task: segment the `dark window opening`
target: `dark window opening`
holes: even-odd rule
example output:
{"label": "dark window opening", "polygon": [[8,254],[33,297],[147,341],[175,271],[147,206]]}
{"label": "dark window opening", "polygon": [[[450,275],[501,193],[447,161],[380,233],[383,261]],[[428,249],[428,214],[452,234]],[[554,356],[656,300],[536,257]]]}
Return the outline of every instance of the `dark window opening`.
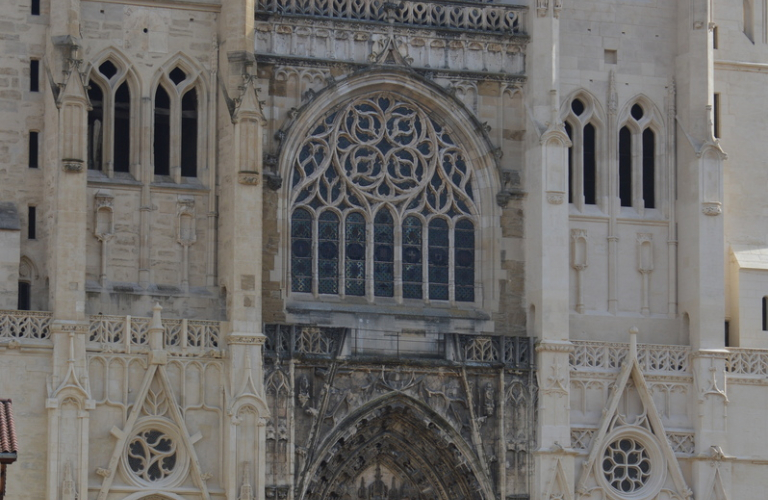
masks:
{"label": "dark window opening", "polygon": [[655,208],[655,133],[650,129],[645,129],[642,135],[642,170],[643,192],[644,208]]}
{"label": "dark window opening", "polygon": [[31,15],[35,15],[36,16],[40,15],[40,0],[31,0]]}
{"label": "dark window opening", "polygon": [[448,224],[446,220],[438,218],[430,221],[428,228],[428,266],[429,288],[429,298],[432,300],[449,300],[449,295],[448,285],[449,281],[449,233]]}
{"label": "dark window opening", "polygon": [[91,81],[88,94],[92,109],[88,113],[88,169],[95,170],[102,170],[103,128],[103,93],[101,87]]}
{"label": "dark window opening", "polygon": [[727,319],[724,323],[724,343],[725,347],[731,347],[730,340],[730,323]]}
{"label": "dark window opening", "polygon": [[158,86],[155,96],[153,152],[154,154],[154,175],[170,175],[170,99],[168,94],[162,86]]}
{"label": "dark window opening", "polygon": [[177,85],[185,80],[188,77],[184,71],[177,67],[169,73],[169,77],[173,83]]}
{"label": "dark window opening", "polygon": [[768,296],[762,298],[762,330],[764,331],[768,331]]}
{"label": "dark window opening", "polygon": [[99,66],[99,70],[101,74],[105,76],[107,80],[111,79],[118,72],[117,68],[111,61],[107,60]]}
{"label": "dark window opening", "polygon": [[644,113],[644,112],[643,108],[638,104],[636,104],[632,106],[631,111],[631,115],[635,120],[639,120],[643,117]]}
{"label": "dark window opening", "polygon": [[374,296],[390,297],[394,297],[394,221],[388,208],[382,208],[376,215],[374,221]]}
{"label": "dark window opening", "polygon": [[17,309],[26,311],[31,310],[31,285],[29,282],[19,281],[18,284],[18,302]]}
{"label": "dark window opening", "polygon": [[366,246],[366,226],[364,218],[360,213],[355,212],[349,214],[346,219],[345,238],[345,274],[346,278],[345,287],[345,291],[346,295],[355,296],[365,296],[365,290]]}
{"label": "dark window opening", "polygon": [[32,240],[36,239],[36,206],[28,206],[28,239]]}
{"label": "dark window opening", "polygon": [[[338,294],[339,256],[339,218],[333,211],[325,211],[320,215],[318,225],[318,292],[321,294]],[[300,219],[296,213],[294,219],[300,224]]]}
{"label": "dark window opening", "polygon": [[29,131],[28,154],[28,168],[39,168],[39,137],[38,132],[34,131]]}
{"label": "dark window opening", "polygon": [[115,94],[113,142],[114,146],[114,172],[130,172],[130,91],[127,82],[123,82],[118,88]]}
{"label": "dark window opening", "polygon": [[181,175],[185,177],[197,177],[197,147],[198,129],[197,94],[195,89],[191,89],[182,97],[181,144]]}
{"label": "dark window opening", "polygon": [[402,260],[403,298],[421,299],[423,296],[423,285],[422,236],[422,223],[416,216],[408,216],[403,223],[402,236]]}
{"label": "dark window opening", "polygon": [[576,116],[580,116],[584,111],[585,107],[582,101],[578,99],[574,99],[571,106],[572,110]]}
{"label": "dark window opening", "polygon": [[619,134],[619,194],[621,206],[632,207],[632,164],[631,143],[632,141],[630,129],[626,127],[622,127]]}
{"label": "dark window opening", "polygon": [[713,133],[715,138],[720,138],[720,93],[715,93],[713,97]]}
{"label": "dark window opening", "polygon": [[312,292],[312,269],[313,265],[312,242],[312,215],[306,210],[302,209],[298,209],[292,214],[291,225],[291,273],[292,291],[297,292],[304,292],[308,293]]}
{"label": "dark window opening", "polygon": [[713,43],[713,49],[718,49],[718,30],[717,26],[715,26],[712,31],[713,40],[712,45]]}
{"label": "dark window opening", "polygon": [[466,218],[457,222],[454,234],[455,246],[455,260],[454,264],[455,280],[455,293],[456,301],[461,302],[472,302],[475,300],[474,287],[474,272],[475,250],[474,227],[473,223]]}
{"label": "dark window opening", "polygon": [[30,62],[30,92],[39,92],[39,79],[40,61],[36,59],[32,59]]}
{"label": "dark window opening", "polygon": [[573,151],[574,147],[573,144],[574,140],[573,135],[573,131],[570,123],[566,122],[565,125],[565,130],[572,144],[568,149],[568,202],[573,204]]}
{"label": "dark window opening", "polygon": [[596,204],[596,134],[595,127],[591,124],[587,124],[583,130],[583,192],[585,204],[593,205]]}

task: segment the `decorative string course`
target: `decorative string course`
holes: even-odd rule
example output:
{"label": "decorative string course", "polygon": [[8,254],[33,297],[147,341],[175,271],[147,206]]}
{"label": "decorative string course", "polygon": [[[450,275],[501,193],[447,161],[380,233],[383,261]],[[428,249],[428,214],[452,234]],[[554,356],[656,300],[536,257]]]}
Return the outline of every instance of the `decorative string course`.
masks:
{"label": "decorative string course", "polygon": [[392,22],[400,25],[438,29],[461,29],[503,34],[521,34],[521,19],[524,8],[483,3],[433,2],[405,1],[398,3],[385,2],[381,0],[260,0],[257,5],[256,15],[273,14],[318,17],[340,20],[364,22]]}

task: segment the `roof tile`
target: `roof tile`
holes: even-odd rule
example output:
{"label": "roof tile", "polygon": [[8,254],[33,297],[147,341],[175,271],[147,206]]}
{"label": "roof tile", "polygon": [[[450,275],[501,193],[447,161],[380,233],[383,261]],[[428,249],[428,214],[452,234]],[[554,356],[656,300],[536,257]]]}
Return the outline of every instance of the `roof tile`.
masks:
{"label": "roof tile", "polygon": [[18,453],[18,447],[15,426],[12,409],[12,403],[10,399],[0,399],[0,453]]}

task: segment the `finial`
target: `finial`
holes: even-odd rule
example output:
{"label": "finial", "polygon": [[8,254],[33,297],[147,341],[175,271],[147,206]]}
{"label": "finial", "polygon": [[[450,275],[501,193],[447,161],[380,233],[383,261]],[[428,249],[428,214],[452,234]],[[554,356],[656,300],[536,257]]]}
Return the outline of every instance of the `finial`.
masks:
{"label": "finial", "polygon": [[153,312],[152,323],[150,328],[162,328],[161,312],[163,308],[159,303],[159,302],[152,308]]}
{"label": "finial", "polygon": [[629,329],[630,337],[630,355],[632,359],[637,360],[637,335],[639,331],[637,327],[633,327]]}

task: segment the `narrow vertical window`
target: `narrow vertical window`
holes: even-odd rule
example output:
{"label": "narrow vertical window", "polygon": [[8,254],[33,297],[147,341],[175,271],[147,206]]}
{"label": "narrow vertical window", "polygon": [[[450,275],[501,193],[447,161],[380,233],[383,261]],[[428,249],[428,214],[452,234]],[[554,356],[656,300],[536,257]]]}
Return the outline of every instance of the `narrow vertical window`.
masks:
{"label": "narrow vertical window", "polygon": [[170,99],[168,94],[162,86],[158,86],[155,95],[154,124],[154,142],[153,146],[154,158],[154,171],[155,175],[170,175]]}
{"label": "narrow vertical window", "polygon": [[719,27],[715,26],[712,31],[712,41],[713,49],[718,49],[718,42],[719,44],[718,35],[718,28]]}
{"label": "narrow vertical window", "polygon": [[113,130],[114,172],[130,172],[130,91],[127,82],[123,82],[118,88],[115,93],[114,102],[114,125]]}
{"label": "narrow vertical window", "polygon": [[768,296],[762,298],[762,330],[764,331],[768,331]]}
{"label": "narrow vertical window", "polygon": [[34,131],[30,131],[28,141],[28,168],[39,168],[39,159],[38,155],[39,149],[39,137],[38,132]]}
{"label": "narrow vertical window", "polygon": [[408,216],[403,223],[403,233],[402,253],[403,267],[402,271],[403,287],[403,298],[422,299],[423,295],[422,228],[421,220],[414,216]]}
{"label": "narrow vertical window", "polygon": [[31,59],[30,64],[30,92],[39,92],[39,77],[40,61],[36,59]]}
{"label": "narrow vertical window", "polygon": [[18,281],[18,310],[31,310],[31,283],[23,281]]}
{"label": "narrow vertical window", "polygon": [[291,224],[291,273],[292,291],[312,293],[312,216],[306,209],[296,209],[292,215]]}
{"label": "narrow vertical window", "polygon": [[649,127],[643,131],[642,138],[642,179],[644,208],[655,208],[655,134]]}
{"label": "narrow vertical window", "polygon": [[753,0],[743,0],[743,31],[747,38],[754,44],[754,19],[753,4]]}
{"label": "narrow vertical window", "polygon": [[632,207],[632,158],[631,149],[632,135],[628,127],[622,127],[619,134],[619,194],[621,206]]}
{"label": "narrow vertical window", "polygon": [[99,85],[91,81],[88,93],[91,109],[88,113],[88,169],[95,170],[102,170],[103,127],[104,113],[103,104],[104,100],[103,91]]}
{"label": "narrow vertical window", "polygon": [[30,10],[31,15],[38,16],[40,15],[40,0],[31,0],[31,12]]}
{"label": "narrow vertical window", "polygon": [[376,215],[374,221],[374,295],[384,297],[394,297],[394,230],[393,219],[388,208],[382,208]]}
{"label": "narrow vertical window", "polygon": [[320,215],[318,225],[318,292],[321,294],[338,294],[339,248],[339,219],[337,215],[330,211],[325,211]]}
{"label": "narrow vertical window", "polygon": [[447,221],[441,218],[437,218],[430,221],[428,233],[429,269],[429,298],[433,300],[449,300],[448,286],[449,278],[449,233]]}
{"label": "narrow vertical window", "polygon": [[720,138],[720,94],[716,92],[713,96],[713,134],[715,138]]}
{"label": "narrow vertical window", "polygon": [[181,175],[184,177],[197,177],[197,150],[198,128],[198,102],[196,90],[193,88],[183,95],[181,103]]}
{"label": "narrow vertical window", "polygon": [[573,193],[574,173],[573,156],[574,144],[573,129],[570,123],[566,121],[565,126],[565,130],[570,140],[572,145],[568,149],[568,202],[573,204],[574,198]]}
{"label": "narrow vertical window", "polygon": [[596,204],[596,134],[595,127],[591,124],[587,124],[583,130],[583,187],[584,203],[590,205]]}
{"label": "narrow vertical window", "polygon": [[28,206],[28,232],[27,236],[30,241],[36,239],[36,206]]}
{"label": "narrow vertical window", "polygon": [[456,301],[463,302],[472,302],[475,300],[474,289],[474,273],[475,251],[474,226],[472,222],[466,219],[463,219],[457,222],[454,235],[455,259],[455,289]]}
{"label": "narrow vertical window", "polygon": [[346,219],[345,236],[345,291],[346,295],[355,296],[365,296],[365,272],[366,232],[365,221],[362,215],[356,212],[348,215]]}

